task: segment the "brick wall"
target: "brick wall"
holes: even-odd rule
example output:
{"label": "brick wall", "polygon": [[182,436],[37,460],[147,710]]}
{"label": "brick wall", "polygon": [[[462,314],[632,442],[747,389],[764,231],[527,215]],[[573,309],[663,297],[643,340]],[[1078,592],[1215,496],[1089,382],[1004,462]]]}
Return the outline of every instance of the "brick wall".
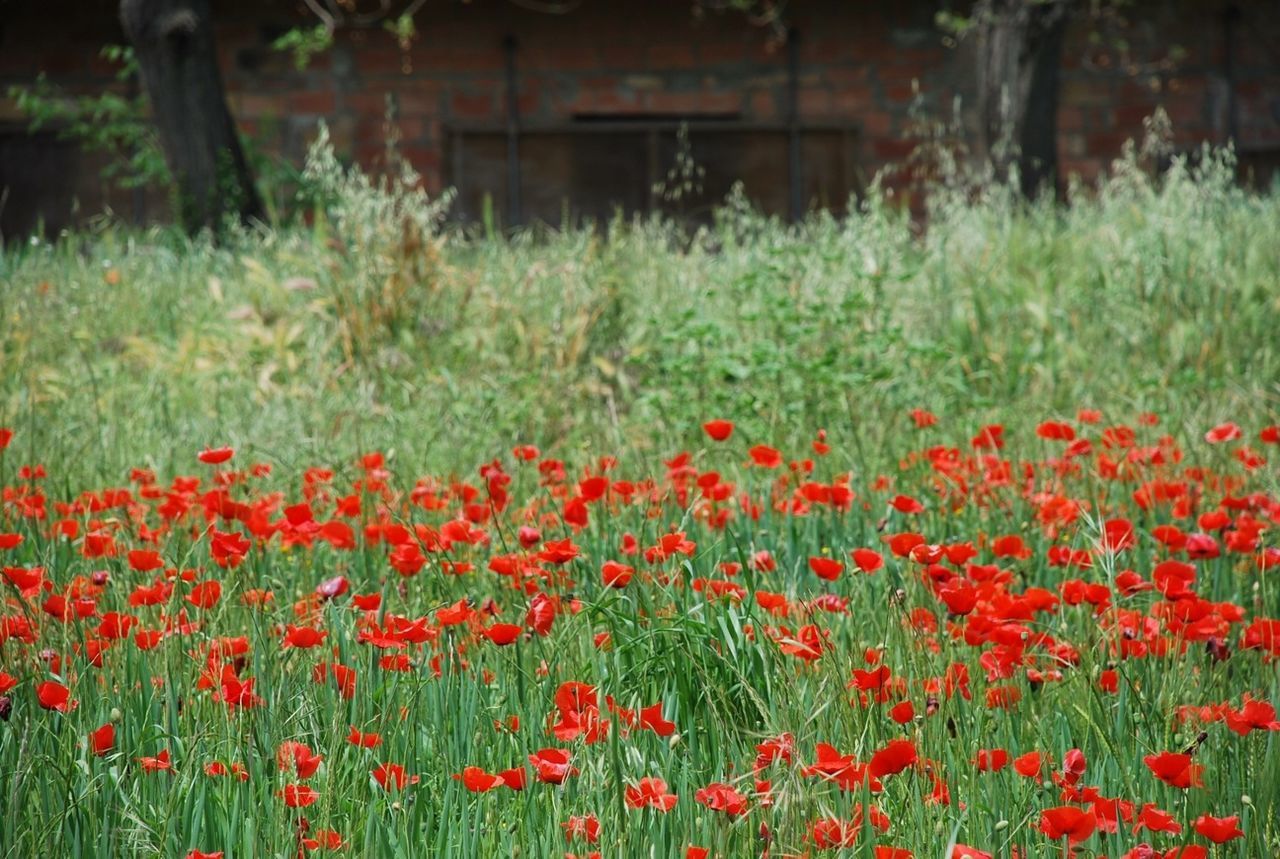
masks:
{"label": "brick wall", "polygon": [[[506,117],[504,37],[514,36],[518,111],[523,125],[547,125],[587,116],[718,115],[756,123],[783,122],[790,108],[786,47],[738,14],[693,13],[691,0],[586,0],[569,15],[538,14],[502,0],[440,0],[419,16],[419,35],[406,52],[382,29],[341,32],[334,49],[303,72],[268,45],[283,30],[309,21],[297,3],[283,0],[217,0],[217,39],[232,112],[256,149],[298,160],[321,119],[328,123],[339,151],[370,167],[382,157],[387,99],[393,102],[404,151],[434,191],[448,182],[447,130],[464,125],[502,124]],[[1169,111],[1180,148],[1226,140],[1233,129],[1242,152],[1261,165],[1280,149],[1280,21],[1273,2],[1239,2],[1233,19],[1218,0],[1171,0],[1138,4],[1100,47],[1090,42],[1088,27],[1074,26],[1065,51],[1060,112],[1060,153],[1064,170],[1092,180],[1158,105]],[[899,163],[911,152],[912,102],[917,100],[936,118],[949,116],[955,97],[972,103],[971,69],[964,50],[947,49],[932,23],[936,3],[905,1],[890,4],[821,0],[794,0],[790,5],[798,40],[797,111],[802,122],[842,123],[856,129],[856,169],[864,179],[883,166]],[[10,10],[0,27],[0,87],[29,81],[38,71],[73,91],[90,92],[117,85],[97,52],[101,44],[123,40],[109,0],[48,0]],[[75,162],[73,186],[85,212],[110,204],[126,215],[139,201],[101,187],[93,165]],[[22,124],[11,103],[0,98],[0,129],[12,139]]]}

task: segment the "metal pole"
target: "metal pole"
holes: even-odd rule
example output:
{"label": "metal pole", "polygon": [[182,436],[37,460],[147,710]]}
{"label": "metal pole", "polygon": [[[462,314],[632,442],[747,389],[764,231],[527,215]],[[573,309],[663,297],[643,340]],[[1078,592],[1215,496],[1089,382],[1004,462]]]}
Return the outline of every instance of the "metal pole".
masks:
{"label": "metal pole", "polygon": [[787,30],[787,62],[788,117],[789,209],[791,221],[797,221],[802,218],[804,206],[798,97],[799,77],[799,41],[798,32],[794,27]]}
{"label": "metal pole", "polygon": [[1240,8],[1233,3],[1227,6],[1223,12],[1223,72],[1227,89],[1227,128],[1228,143],[1236,146],[1239,132],[1239,126],[1235,60],[1235,35],[1237,24],[1241,16]]}
{"label": "metal pole", "polygon": [[516,65],[516,38],[508,34],[502,42],[505,56],[506,84],[507,162],[507,215],[508,227],[517,226],[521,220],[519,137],[518,89]]}

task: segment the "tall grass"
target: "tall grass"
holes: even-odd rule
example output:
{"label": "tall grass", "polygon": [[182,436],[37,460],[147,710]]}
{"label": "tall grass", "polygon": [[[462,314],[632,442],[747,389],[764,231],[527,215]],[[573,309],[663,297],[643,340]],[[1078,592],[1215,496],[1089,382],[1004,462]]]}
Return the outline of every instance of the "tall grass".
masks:
{"label": "tall grass", "polygon": [[317,154],[311,166],[326,190],[314,228],[240,235],[220,246],[115,228],[17,248],[0,257],[0,420],[25,427],[26,450],[105,477],[141,460],[163,460],[197,440],[230,440],[289,466],[366,447],[386,447],[415,467],[440,467],[481,457],[495,445],[537,439],[554,451],[604,445],[645,455],[680,447],[705,413],[735,413],[753,435],[798,442],[820,427],[848,427],[869,456],[902,427],[906,410],[923,405],[969,421],[1019,402],[1028,414],[1069,413],[1079,406],[1172,412],[1197,425],[1222,414],[1265,414],[1277,408],[1280,350],[1280,199],[1236,188],[1229,154],[1218,152],[1152,179],[1131,157],[1092,193],[1077,192],[1071,206],[1026,206],[1002,191],[978,196],[937,192],[924,235],[876,191],[846,220],[816,215],[793,227],[760,216],[732,198],[709,227],[689,236],[660,221],[615,221],[596,229],[526,231],[502,240],[442,226],[439,206],[401,185],[354,181]]}

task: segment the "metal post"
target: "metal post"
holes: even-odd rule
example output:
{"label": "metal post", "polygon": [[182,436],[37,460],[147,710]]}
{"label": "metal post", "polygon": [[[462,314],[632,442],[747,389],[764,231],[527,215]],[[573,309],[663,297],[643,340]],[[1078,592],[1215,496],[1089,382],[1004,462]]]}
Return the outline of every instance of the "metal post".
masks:
{"label": "metal post", "polygon": [[1227,131],[1228,143],[1234,146],[1238,143],[1239,126],[1236,73],[1235,66],[1235,33],[1241,14],[1239,7],[1233,3],[1223,10],[1223,70],[1227,91],[1227,117],[1228,127]]}
{"label": "metal post", "polygon": [[521,220],[518,91],[516,64],[516,38],[508,34],[502,42],[505,56],[506,84],[507,166],[507,215],[508,227],[513,227],[519,224]]}
{"label": "metal post", "polygon": [[799,79],[799,41],[798,32],[794,27],[787,30],[787,58],[788,64],[787,75],[788,105],[787,110],[788,138],[789,188],[789,212],[792,222],[802,219],[804,206],[798,97]]}

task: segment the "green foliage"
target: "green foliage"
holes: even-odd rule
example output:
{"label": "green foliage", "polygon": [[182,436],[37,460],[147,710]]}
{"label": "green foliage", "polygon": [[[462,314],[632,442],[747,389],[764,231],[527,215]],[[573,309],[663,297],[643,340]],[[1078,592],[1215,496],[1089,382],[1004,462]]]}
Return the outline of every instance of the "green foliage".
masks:
{"label": "green foliage", "polygon": [[[61,450],[69,467],[117,475],[140,460],[188,455],[189,439],[228,440],[292,462],[386,445],[416,468],[454,467],[516,441],[537,441],[553,451],[608,446],[647,458],[698,442],[690,428],[712,413],[734,414],[750,437],[802,447],[818,427],[854,433],[871,463],[917,405],[972,423],[1017,402],[1028,420],[1088,405],[1130,413],[1145,408],[1199,424],[1275,410],[1280,354],[1272,323],[1280,312],[1280,199],[1235,188],[1229,154],[1210,152],[1154,178],[1133,153],[1097,190],[1074,189],[1072,207],[1028,206],[1000,188],[937,187],[924,233],[875,188],[847,220],[818,215],[791,227],[732,199],[711,225],[690,236],[661,221],[619,219],[594,229],[526,230],[505,239],[474,235],[441,221],[445,202],[426,197],[409,178],[375,180],[343,167],[321,146],[306,169],[316,211],[311,227],[228,236],[220,246],[116,229],[75,241],[15,248],[1,259],[0,423],[33,427],[32,452]],[[103,415],[132,414],[127,429]]]}
{"label": "green foliage", "polygon": [[[104,178],[117,182],[121,187],[168,186],[170,178],[158,139],[149,118],[145,96],[141,94],[129,96],[113,90],[94,95],[72,96],[50,83],[42,73],[32,86],[11,86],[8,96],[15,100],[19,109],[30,121],[30,128],[33,132],[47,127],[56,129],[61,138],[78,142],[87,149],[107,154],[111,159],[103,171]],[[137,64],[131,47],[108,45],[102,49],[101,56],[119,66],[116,76],[118,90],[137,76]]]}
{"label": "green foliage", "polygon": [[292,28],[273,42],[271,46],[274,50],[291,53],[296,68],[300,71],[305,70],[316,56],[330,49],[333,43],[333,31],[322,23],[309,28],[301,27]]}

